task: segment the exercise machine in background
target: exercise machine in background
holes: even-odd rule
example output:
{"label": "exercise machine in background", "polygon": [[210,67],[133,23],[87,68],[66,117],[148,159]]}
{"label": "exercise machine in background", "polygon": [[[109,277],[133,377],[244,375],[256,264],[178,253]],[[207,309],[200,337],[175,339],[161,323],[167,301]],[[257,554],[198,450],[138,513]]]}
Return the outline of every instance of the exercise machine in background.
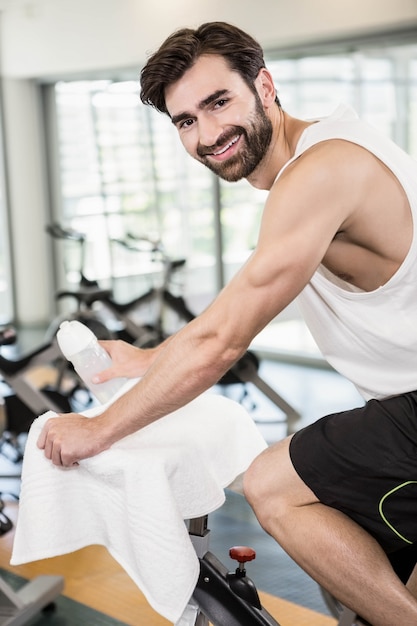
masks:
{"label": "exercise machine in background", "polygon": [[[80,315],[88,316],[87,319],[95,319],[105,324],[108,332],[140,347],[151,347],[160,343],[184,324],[194,318],[194,314],[189,310],[183,297],[173,293],[172,288],[174,282],[186,263],[186,258],[173,259],[167,255],[160,240],[155,240],[148,237],[137,237],[127,232],[125,239],[112,239],[111,243],[124,249],[137,258],[146,257],[155,268],[155,274],[161,269],[160,285],[153,281],[150,288],[129,300],[123,302],[115,298],[112,290],[100,287],[99,283],[86,277],[85,260],[86,235],[70,228],[65,228],[55,222],[46,227],[47,232],[55,239],[77,243],[79,247],[80,266],[78,270],[79,280],[73,289],[60,289],[55,296],[58,302],[68,298],[76,302],[76,309],[73,315],[78,319]],[[56,319],[48,332],[51,337],[54,333],[59,323]]]}
{"label": "exercise machine in background", "polygon": [[[53,576],[41,575],[26,583],[16,591],[9,586],[0,576],[0,626],[22,626],[29,623],[35,615],[43,611],[49,611],[55,609],[54,600],[62,593],[64,586],[64,578],[60,576]],[[41,406],[44,410],[57,405],[40,391],[35,389],[30,383],[22,383],[18,385],[18,393],[23,395],[28,405],[32,407],[36,413]],[[19,362],[11,362],[0,355],[0,365],[3,375],[5,363],[8,371],[6,375],[9,379],[16,381],[15,376],[30,366],[37,357],[38,361],[42,350],[35,355],[29,356]],[[2,328],[0,332],[0,346],[9,346],[15,344],[17,337],[14,328]],[[10,519],[3,513],[4,503],[0,496],[0,535],[11,530],[13,525]],[[4,405],[2,405],[2,428],[10,427],[10,415]],[[9,431],[4,431],[0,440],[0,454],[4,449],[5,440],[3,435]],[[43,358],[49,358],[48,346],[43,353]],[[14,478],[8,474],[4,478]]]}

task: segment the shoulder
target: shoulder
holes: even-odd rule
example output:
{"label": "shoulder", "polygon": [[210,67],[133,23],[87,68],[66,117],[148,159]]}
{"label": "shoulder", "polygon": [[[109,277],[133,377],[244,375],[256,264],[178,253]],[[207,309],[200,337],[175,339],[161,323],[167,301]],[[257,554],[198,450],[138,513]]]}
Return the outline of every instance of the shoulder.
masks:
{"label": "shoulder", "polygon": [[305,174],[310,171],[314,174],[320,175],[321,172],[358,172],[365,162],[372,161],[376,158],[370,151],[355,142],[339,138],[329,138],[318,142],[309,147],[293,160],[283,174],[286,175],[293,173],[298,175]]}
{"label": "shoulder", "polygon": [[335,201],[346,195],[354,202],[364,192],[364,188],[370,178],[375,174],[375,170],[381,167],[379,160],[367,149],[355,143],[342,139],[328,139],[319,142],[309,147],[289,163],[278,175],[271,188],[269,196],[275,203],[281,200],[287,202],[295,196],[303,198],[310,194],[318,199],[331,196]]}
{"label": "shoulder", "polygon": [[[260,241],[269,241],[272,237],[276,239],[283,237],[291,239],[291,246],[309,248],[305,242],[310,241],[323,255],[338,231],[343,230],[362,206],[369,192],[369,166],[367,162],[371,157],[364,148],[343,140],[333,139],[315,144],[288,165],[272,186],[266,201],[261,224]],[[321,257],[314,259],[319,262]]]}

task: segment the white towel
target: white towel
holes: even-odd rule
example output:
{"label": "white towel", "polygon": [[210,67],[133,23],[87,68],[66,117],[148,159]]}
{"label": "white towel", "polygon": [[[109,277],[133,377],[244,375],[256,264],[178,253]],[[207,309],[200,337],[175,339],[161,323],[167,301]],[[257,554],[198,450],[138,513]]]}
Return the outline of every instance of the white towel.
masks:
{"label": "white towel", "polygon": [[[49,412],[35,420],[30,430],[24,455],[19,512],[11,561],[12,565],[43,559],[74,551],[93,544],[104,545],[135,582],[155,610],[174,623],[180,618],[195,587],[199,571],[199,563],[183,520],[202,516],[218,508],[225,500],[224,490],[266,446],[252,419],[240,405],[219,395],[206,393],[184,407],[118,442],[97,456],[81,461],[78,467],[67,469],[54,466],[37,447],[36,442],[45,420],[56,414]],[[100,412],[101,408],[86,412],[90,417]]]}

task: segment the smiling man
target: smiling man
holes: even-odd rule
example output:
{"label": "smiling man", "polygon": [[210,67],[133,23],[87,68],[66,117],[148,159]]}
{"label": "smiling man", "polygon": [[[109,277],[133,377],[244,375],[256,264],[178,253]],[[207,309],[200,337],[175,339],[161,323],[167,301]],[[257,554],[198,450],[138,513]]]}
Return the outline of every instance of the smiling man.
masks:
{"label": "smiling man", "polygon": [[336,369],[355,384],[366,400],[364,407],[326,417],[261,454],[245,475],[245,493],[263,526],[311,576],[375,626],[417,625],[417,604],[412,576],[408,589],[395,574],[386,555],[397,552],[417,540],[417,373],[417,164],[397,146],[360,121],[350,108],[341,106],[330,116],[315,122],[296,119],[282,109],[260,45],[249,35],[229,24],[215,22],[173,33],[149,60],[141,74],[141,100],[170,116],[188,153],[228,182],[246,178],[253,186],[270,191],[263,212],[258,245],[244,266],[202,314],[156,349],[143,351],[119,341],[105,343],[114,365],[99,376],[97,383],[115,376],[143,376],[140,382],[99,416],[89,419],[73,414],[48,421],[37,443],[54,465],[69,466],[109,448],[114,442],[179,408],[213,385],[247,349],[254,336],[296,297],[323,354]]}

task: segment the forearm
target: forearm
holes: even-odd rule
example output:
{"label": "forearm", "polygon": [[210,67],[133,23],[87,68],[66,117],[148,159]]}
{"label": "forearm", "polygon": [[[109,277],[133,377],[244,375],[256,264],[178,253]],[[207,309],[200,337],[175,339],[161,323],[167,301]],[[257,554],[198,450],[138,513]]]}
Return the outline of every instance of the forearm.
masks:
{"label": "forearm", "polygon": [[107,411],[97,418],[106,444],[110,445],[119,439],[176,410],[196,397],[216,383],[238,357],[240,350],[226,348],[217,335],[204,336],[197,324],[196,332],[190,325],[173,337],[155,354],[155,360],[139,383],[110,407]]}
{"label": "forearm", "polygon": [[136,385],[98,416],[88,419],[73,415],[66,418],[47,420],[37,445],[45,450],[45,455],[57,465],[69,466],[103,451],[122,438],[133,433],[160,418],[179,409],[216,383],[246,350],[252,339],[267,322],[279,312],[279,301],[287,302],[279,293],[271,294],[271,285],[266,281],[254,286],[250,271],[237,275],[204,312],[154,351],[139,350],[121,342],[113,342],[109,356],[115,357],[115,367],[106,369],[101,375],[128,375],[129,371],[143,377]]}
{"label": "forearm", "polygon": [[104,440],[110,445],[121,438],[180,408],[208,389],[219,380],[222,376],[243,354],[256,334],[279,310],[280,297],[272,298],[270,282],[253,287],[252,272],[246,272],[236,276],[205,311],[181,330],[160,348],[155,359],[139,383],[100,417],[100,427],[104,435]]}
{"label": "forearm", "polygon": [[171,338],[167,338],[164,342],[153,348],[142,349],[133,345],[120,340],[103,340],[99,342],[109,354],[112,360],[112,365],[99,373],[95,376],[94,383],[99,384],[118,377],[135,378],[142,377],[152,365],[169,342]]}

